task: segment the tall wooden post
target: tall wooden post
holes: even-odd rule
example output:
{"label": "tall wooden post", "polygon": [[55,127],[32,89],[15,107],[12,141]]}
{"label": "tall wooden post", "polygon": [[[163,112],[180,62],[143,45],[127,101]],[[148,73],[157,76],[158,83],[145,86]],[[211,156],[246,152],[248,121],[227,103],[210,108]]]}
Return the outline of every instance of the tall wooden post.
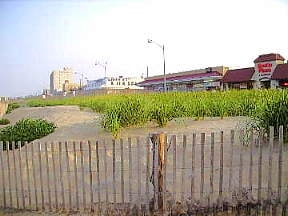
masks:
{"label": "tall wooden post", "polygon": [[158,134],[153,134],[152,137],[151,136],[154,148],[153,152],[154,165],[158,167],[154,167],[154,200],[158,211],[163,213],[165,209],[164,210],[165,202],[165,187],[166,189],[165,176],[166,166],[165,162],[167,141],[165,133],[162,133]]}

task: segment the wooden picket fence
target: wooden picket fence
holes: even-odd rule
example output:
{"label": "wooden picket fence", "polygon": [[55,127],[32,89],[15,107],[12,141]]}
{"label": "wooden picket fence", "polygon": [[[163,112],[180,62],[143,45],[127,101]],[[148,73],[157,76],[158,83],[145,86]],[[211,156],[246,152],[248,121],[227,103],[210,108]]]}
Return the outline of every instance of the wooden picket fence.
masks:
{"label": "wooden picket fence", "polygon": [[286,215],[288,198],[288,152],[283,140],[283,126],[275,138],[274,133],[274,128],[270,126],[270,133],[264,138],[254,133],[247,131],[237,131],[205,133],[193,133],[185,135],[153,134],[146,137],[141,137],[122,139],[73,142],[74,141],[43,143],[36,142],[30,143],[0,143],[0,207],[44,211],[69,211],[92,212],[97,215],[148,215],[152,214],[185,215],[214,215],[218,212],[230,212],[230,215],[252,215],[260,212],[264,212],[269,215]]}

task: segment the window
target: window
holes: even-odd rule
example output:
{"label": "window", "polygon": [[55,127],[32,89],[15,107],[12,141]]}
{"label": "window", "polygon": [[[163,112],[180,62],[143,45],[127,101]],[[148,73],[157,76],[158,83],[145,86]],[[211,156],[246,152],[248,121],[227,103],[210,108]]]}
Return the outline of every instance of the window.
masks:
{"label": "window", "polygon": [[113,82],[111,82],[111,85],[113,85]]}
{"label": "window", "polygon": [[125,82],[122,82],[122,85],[125,85]]}

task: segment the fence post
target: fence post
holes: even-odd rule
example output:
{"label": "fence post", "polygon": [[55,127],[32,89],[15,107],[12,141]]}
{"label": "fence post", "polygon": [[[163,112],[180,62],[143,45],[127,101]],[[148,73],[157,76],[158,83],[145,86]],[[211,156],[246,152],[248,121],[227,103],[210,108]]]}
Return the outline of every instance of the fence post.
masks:
{"label": "fence post", "polygon": [[[165,163],[166,151],[167,151],[166,147],[167,143],[166,135],[165,133],[161,133],[159,134],[154,134],[153,133],[152,138],[154,149],[153,153],[155,157],[153,157],[156,166],[154,170],[154,197],[157,199],[154,199],[156,202],[157,207],[160,213],[164,213],[164,201],[165,203],[164,197],[165,181],[164,177],[166,165]],[[157,171],[155,173],[155,170],[159,170]],[[158,184],[155,183],[157,182]]]}
{"label": "fence post", "polygon": [[0,141],[0,159],[1,167],[2,173],[1,171],[2,181],[2,185],[3,201],[3,205],[2,207],[6,208],[6,201],[5,186],[5,179],[4,172],[5,168],[4,170],[3,157],[4,149],[4,145],[3,141]]}
{"label": "fence post", "polygon": [[279,151],[278,168],[278,195],[279,203],[281,203],[281,199],[282,193],[281,195],[282,179],[282,159],[283,155],[282,157],[283,151],[282,153],[283,145],[283,128],[282,124],[279,128]]}

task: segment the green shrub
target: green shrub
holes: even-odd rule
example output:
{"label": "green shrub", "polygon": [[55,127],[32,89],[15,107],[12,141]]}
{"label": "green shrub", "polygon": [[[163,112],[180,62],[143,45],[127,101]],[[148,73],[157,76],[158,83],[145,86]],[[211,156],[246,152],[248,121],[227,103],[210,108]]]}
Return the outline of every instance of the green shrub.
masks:
{"label": "green shrub", "polygon": [[0,125],[6,125],[10,123],[9,119],[3,118],[4,119],[0,119]]}
{"label": "green shrub", "polygon": [[6,111],[6,114],[9,114],[10,113],[15,109],[19,108],[21,106],[17,103],[10,103],[9,102],[8,107]]}
{"label": "green shrub", "polygon": [[0,141],[2,141],[12,143],[13,141],[18,142],[20,141],[23,145],[24,142],[30,142],[36,139],[42,138],[43,137],[51,133],[55,130],[56,126],[54,124],[41,119],[24,119],[19,121],[14,125],[8,126],[1,129],[0,130]]}

